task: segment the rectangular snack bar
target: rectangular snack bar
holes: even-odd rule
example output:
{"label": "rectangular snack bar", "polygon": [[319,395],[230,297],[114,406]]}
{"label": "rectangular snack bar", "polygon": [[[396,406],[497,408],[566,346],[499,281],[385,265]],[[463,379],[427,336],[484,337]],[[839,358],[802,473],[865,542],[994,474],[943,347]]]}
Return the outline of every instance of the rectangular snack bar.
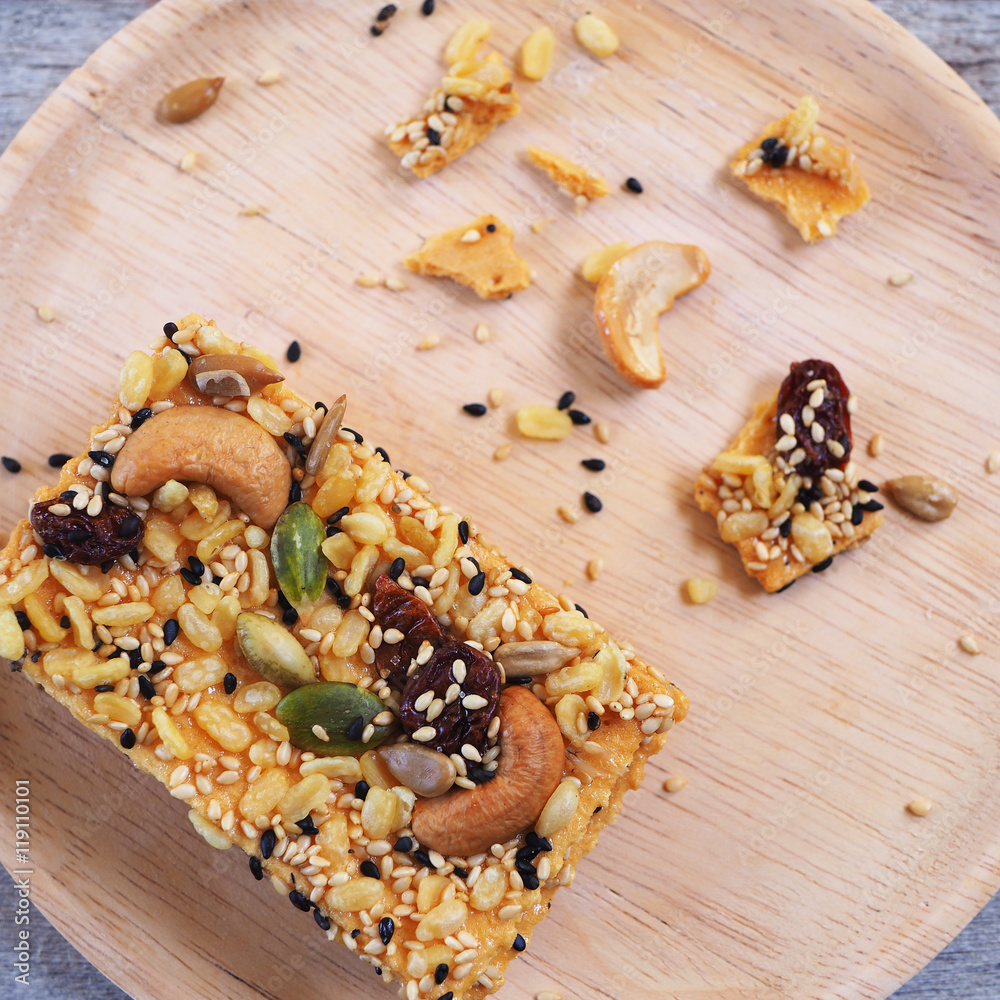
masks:
{"label": "rectangular snack bar", "polygon": [[287,388],[274,360],[193,314],[167,327],[150,352],[129,355],[109,420],[92,430],[86,453],[65,464],[56,487],[42,490],[0,557],[0,654],[187,804],[192,824],[215,847],[237,844],[247,852],[254,877],[267,877],[325,932],[381,971],[408,998],[479,998],[501,987],[505,968],[621,805],[688,706],[684,695],[591,620],[534,582],[481,537],[473,523],[427,500],[425,482],[392,469],[385,454],[342,424],[345,402],[310,405]]}

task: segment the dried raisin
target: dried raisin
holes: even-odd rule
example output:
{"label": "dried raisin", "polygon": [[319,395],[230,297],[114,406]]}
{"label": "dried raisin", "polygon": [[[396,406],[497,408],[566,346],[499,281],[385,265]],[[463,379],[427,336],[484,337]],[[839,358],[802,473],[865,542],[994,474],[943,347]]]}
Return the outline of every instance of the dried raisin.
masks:
{"label": "dried raisin", "polygon": [[375,620],[384,633],[393,628],[402,633],[404,639],[394,644],[384,642],[375,650],[376,662],[380,675],[399,687],[405,685],[408,668],[425,640],[437,647],[446,641],[446,636],[425,604],[385,574],[376,579],[371,607]]}
{"label": "dried raisin", "polygon": [[63,516],[51,513],[50,506],[66,503],[59,497],[33,504],[30,516],[31,525],[47,546],[52,546],[56,557],[84,565],[97,565],[125,554],[138,547],[144,535],[143,520],[130,509],[108,503],[104,504],[99,514],[91,516],[84,511],[74,510]]}
{"label": "dried raisin", "polygon": [[[796,447],[784,453],[787,459],[801,448],[804,458],[796,464],[797,471],[804,475],[819,476],[828,468],[842,468],[849,461],[852,444],[850,417],[848,406],[849,392],[838,370],[829,362],[814,359],[792,364],[788,375],[780,387],[778,398],[778,425],[776,433],[779,439],[786,434],[779,422],[786,413],[794,420]],[[818,434],[811,429],[817,423],[822,429],[821,440],[816,440]],[[831,451],[830,442],[836,443]]]}

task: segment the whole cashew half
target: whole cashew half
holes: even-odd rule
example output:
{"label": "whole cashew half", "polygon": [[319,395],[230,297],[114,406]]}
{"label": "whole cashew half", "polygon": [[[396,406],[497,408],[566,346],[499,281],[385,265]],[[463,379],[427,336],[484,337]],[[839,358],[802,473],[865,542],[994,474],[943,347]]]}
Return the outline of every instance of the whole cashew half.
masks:
{"label": "whole cashew half", "polygon": [[111,472],[112,487],[119,493],[134,496],[145,495],[170,480],[205,483],[237,504],[255,524],[270,530],[288,503],[291,475],[289,463],[273,438],[264,428],[246,416],[226,409],[208,405],[184,405],[165,410],[147,420],[128,438],[118,454]]}
{"label": "whole cashew half", "polygon": [[502,843],[533,826],[562,777],[565,763],[564,740],[554,717],[532,692],[522,687],[510,687],[503,691],[500,698],[501,752],[494,778],[474,789],[455,790],[437,798],[417,800],[410,825],[419,842],[445,855],[465,857],[489,850],[494,843]]}

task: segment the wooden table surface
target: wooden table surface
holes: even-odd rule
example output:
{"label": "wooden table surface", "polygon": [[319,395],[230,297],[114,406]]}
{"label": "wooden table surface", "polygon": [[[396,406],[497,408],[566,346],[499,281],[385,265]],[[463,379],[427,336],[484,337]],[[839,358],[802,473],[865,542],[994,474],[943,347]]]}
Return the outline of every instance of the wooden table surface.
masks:
{"label": "wooden table surface", "polygon": [[[146,0],[1,0],[0,5],[0,62],[6,69],[0,84],[0,150],[6,147],[20,127],[61,80],[107,38],[150,5]],[[995,111],[1000,113],[1000,0],[876,0],[878,6],[901,22],[955,68]],[[26,996],[81,998],[107,1000],[126,997],[84,959],[35,911],[31,915],[33,961],[29,988],[14,982],[13,953],[16,890],[5,872],[0,879],[0,1000]],[[1000,994],[1000,898],[999,894],[945,951],[894,995],[893,1000],[995,1000]]]}

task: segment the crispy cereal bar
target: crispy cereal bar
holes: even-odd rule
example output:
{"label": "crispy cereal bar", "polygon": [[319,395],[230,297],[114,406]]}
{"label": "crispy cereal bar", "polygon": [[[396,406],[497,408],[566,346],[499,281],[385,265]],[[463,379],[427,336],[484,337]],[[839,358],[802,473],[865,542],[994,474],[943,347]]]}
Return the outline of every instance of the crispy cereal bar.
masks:
{"label": "crispy cereal bar", "polygon": [[722,539],[737,546],[746,571],[770,593],[784,589],[805,572],[826,570],[834,556],[863,542],[883,521],[881,504],[871,496],[879,488],[859,477],[853,460],[850,415],[856,406],[835,366],[825,361],[810,360],[793,364],[777,395],[757,406],[753,416],[728,448],[704,471],[695,484],[695,497],[700,509],[716,517]]}
{"label": "crispy cereal bar", "polygon": [[187,804],[194,827],[215,847],[242,846],[255,879],[267,878],[326,934],[372,965],[408,999],[481,998],[503,984],[503,971],[596,840],[688,706],[684,695],[565,599],[554,596],[482,539],[472,522],[429,501],[423,480],[393,470],[385,453],[342,424],[346,402],[310,405],[286,387],[273,359],[193,315],[167,327],[151,351],[128,356],[110,418],[92,430],[86,453],[66,463],[57,486],[41,491],[0,557],[0,654]]}
{"label": "crispy cereal bar", "polygon": [[606,196],[610,190],[608,183],[602,176],[591,172],[585,167],[557,154],[552,153],[535,146],[528,146],[527,150],[531,163],[541,169],[559,186],[572,195],[592,199]]}
{"label": "crispy cereal bar", "polygon": [[403,259],[406,267],[419,274],[450,278],[470,288],[483,299],[503,299],[530,286],[531,280],[530,267],[513,249],[513,230],[493,215],[482,215],[470,223],[429,238],[419,252]]}
{"label": "crispy cereal bar", "polygon": [[420,177],[426,177],[442,169],[485,138],[500,124],[518,114],[520,110],[518,98],[511,88],[511,72],[496,52],[481,60],[471,58],[451,65],[441,84],[431,95],[420,114],[385,128],[391,150],[401,159],[401,165]]}
{"label": "crispy cereal bar", "polygon": [[730,166],[733,176],[742,179],[753,192],[764,200],[776,203],[807,243],[834,236],[839,219],[863,207],[870,198],[869,190],[859,171],[854,154],[848,148],[835,146],[816,129],[820,108],[814,97],[804,96],[794,110],[780,120],[770,123],[756,140],[743,146]]}

